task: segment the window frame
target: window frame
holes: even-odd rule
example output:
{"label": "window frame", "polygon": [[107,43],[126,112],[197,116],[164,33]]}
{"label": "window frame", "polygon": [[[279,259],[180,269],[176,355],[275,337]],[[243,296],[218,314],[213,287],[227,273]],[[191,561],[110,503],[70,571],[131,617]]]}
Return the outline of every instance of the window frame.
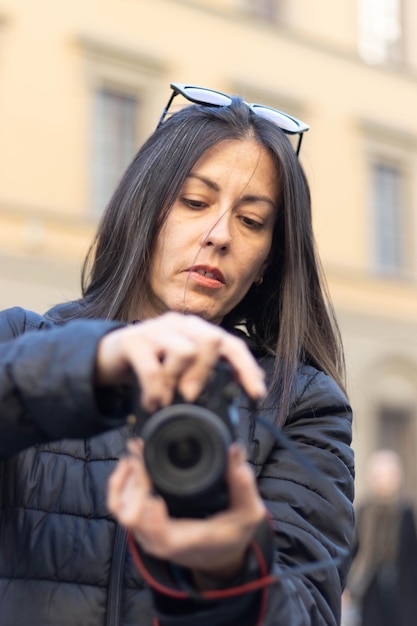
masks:
{"label": "window frame", "polygon": [[[104,85],[92,94],[93,101],[92,103],[93,111],[91,133],[91,146],[90,209],[93,214],[100,216],[103,211],[123,173],[133,157],[137,149],[137,130],[140,112],[140,103],[135,95],[116,87]],[[115,132],[117,121],[111,119],[110,109],[120,104],[120,108],[117,114],[124,117],[123,124],[129,123],[130,128],[119,133]],[[111,151],[116,148],[119,154]],[[132,107],[128,112],[128,105]],[[125,111],[122,106],[126,106]]]}
{"label": "window frame", "polygon": [[407,210],[405,198],[405,188],[406,184],[404,166],[401,162],[376,155],[371,165],[370,178],[370,206],[373,236],[372,241],[372,249],[373,270],[377,275],[392,277],[401,277],[406,271],[409,264],[408,260],[407,221]]}
{"label": "window frame", "polygon": [[[357,0],[357,22],[358,26],[357,47],[360,58],[366,63],[371,65],[390,66],[400,66],[404,61],[405,44],[404,13],[403,0]],[[396,17],[394,24],[390,24],[387,15],[390,10],[394,14],[390,17]],[[390,37],[387,30],[389,26],[394,30]],[[380,31],[385,27],[385,33]],[[398,35],[394,32],[397,28]]]}
{"label": "window frame", "polygon": [[114,43],[93,38],[89,36],[81,35],[76,39],[80,52],[80,60],[83,65],[86,87],[86,109],[87,113],[86,126],[86,153],[88,157],[86,165],[86,208],[85,212],[87,217],[96,221],[100,216],[105,207],[95,206],[93,191],[93,167],[94,149],[93,142],[94,100],[95,94],[101,90],[108,90],[112,92],[123,94],[137,100],[134,142],[138,148],[156,126],[166,95],[168,81],[167,76],[168,72],[165,64],[160,60]]}
{"label": "window frame", "polygon": [[[366,121],[361,124],[363,134],[365,158],[364,166],[367,173],[365,202],[367,217],[367,232],[369,256],[368,261],[369,270],[375,277],[400,280],[417,280],[416,256],[414,250],[417,237],[417,223],[413,209],[417,201],[417,185],[413,183],[413,172],[417,166],[417,136],[370,122]],[[396,168],[401,174],[402,186],[401,197],[402,225],[400,224],[403,247],[402,262],[401,266],[388,271],[378,264],[375,222],[376,218],[373,191],[373,172],[376,164]]]}

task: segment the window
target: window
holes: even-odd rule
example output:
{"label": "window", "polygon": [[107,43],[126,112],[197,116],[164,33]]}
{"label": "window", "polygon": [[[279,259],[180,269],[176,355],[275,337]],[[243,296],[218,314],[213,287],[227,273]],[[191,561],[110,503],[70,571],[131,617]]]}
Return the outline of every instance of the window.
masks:
{"label": "window", "polygon": [[90,129],[86,135],[87,153],[91,161],[87,164],[88,180],[86,187],[86,211],[95,218],[102,214],[121,176],[137,150],[156,125],[160,115],[161,103],[165,103],[167,94],[166,66],[156,58],[145,55],[138,50],[82,35],[77,40],[84,65],[87,98],[89,103],[86,127]]}
{"label": "window", "polygon": [[244,11],[251,15],[254,15],[266,21],[270,20],[273,21],[277,21],[280,16],[280,8],[281,3],[280,0],[239,0],[240,4]]}
{"label": "window", "polygon": [[417,136],[411,132],[392,126],[381,125],[373,120],[360,120],[360,126],[363,134],[364,168],[366,175],[367,197],[363,202],[368,208],[366,213],[368,237],[369,269],[379,276],[415,280],[416,272],[415,235],[416,221],[414,208],[417,189],[414,175],[417,165]]}
{"label": "window", "polygon": [[136,142],[137,133],[136,122],[138,104],[137,99],[129,94],[103,87],[96,90],[94,94],[92,129],[93,134],[92,143],[93,150],[92,161],[92,207],[94,215],[101,214],[110,198],[122,174],[131,160],[137,147]]}
{"label": "window", "polygon": [[358,44],[360,57],[366,62],[372,64],[398,64],[402,58],[402,27],[401,0],[358,0],[358,21],[359,37]]}
{"label": "window", "polygon": [[372,214],[374,265],[377,273],[384,275],[401,275],[407,267],[407,244],[406,235],[407,229],[404,202],[404,176],[399,165],[392,162],[376,161],[372,166],[371,176]]}

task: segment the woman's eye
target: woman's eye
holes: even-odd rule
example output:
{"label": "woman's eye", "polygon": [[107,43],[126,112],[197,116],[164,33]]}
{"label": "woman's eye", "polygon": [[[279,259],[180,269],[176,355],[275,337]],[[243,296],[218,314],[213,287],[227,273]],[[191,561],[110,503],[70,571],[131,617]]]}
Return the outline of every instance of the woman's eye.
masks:
{"label": "woman's eye", "polygon": [[188,198],[183,198],[182,201],[186,206],[192,209],[199,209],[203,208],[207,206],[207,203],[201,200],[199,200]]}
{"label": "woman's eye", "polygon": [[259,230],[263,227],[263,223],[255,220],[251,218],[244,216],[241,218],[243,223],[249,228],[255,230]]}

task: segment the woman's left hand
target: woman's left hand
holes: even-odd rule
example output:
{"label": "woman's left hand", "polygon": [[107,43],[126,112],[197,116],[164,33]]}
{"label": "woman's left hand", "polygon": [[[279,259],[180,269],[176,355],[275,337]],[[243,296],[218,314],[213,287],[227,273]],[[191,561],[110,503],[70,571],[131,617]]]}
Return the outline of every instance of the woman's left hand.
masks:
{"label": "woman's left hand", "polygon": [[255,476],[246,460],[244,451],[237,443],[230,446],[227,473],[230,503],[229,508],[205,519],[180,519],[170,517],[164,500],[153,492],[151,482],[144,465],[142,453],[144,443],[139,439],[129,441],[128,445],[130,456],[120,460],[109,481],[107,506],[121,524],[130,531],[144,551],[157,558],[166,560],[213,577],[226,578],[234,576],[244,566],[245,554],[256,527],[266,514],[266,509],[256,487]]}

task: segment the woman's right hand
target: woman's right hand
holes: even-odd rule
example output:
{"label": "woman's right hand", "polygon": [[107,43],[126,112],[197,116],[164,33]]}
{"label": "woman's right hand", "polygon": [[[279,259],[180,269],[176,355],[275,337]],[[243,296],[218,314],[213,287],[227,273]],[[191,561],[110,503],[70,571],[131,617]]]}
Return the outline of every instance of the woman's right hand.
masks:
{"label": "woman's right hand", "polygon": [[120,460],[109,480],[107,505],[120,524],[130,531],[145,552],[159,559],[170,561],[193,570],[196,586],[204,588],[204,575],[219,579],[232,577],[239,573],[244,566],[247,549],[257,526],[266,517],[266,509],[257,488],[255,476],[242,447],[235,443],[230,448],[226,476],[230,501],[228,508],[204,519],[171,518],[165,502],[154,490],[143,459],[143,440],[135,439],[128,442],[129,455]]}
{"label": "woman's right hand", "polygon": [[244,341],[222,329],[196,316],[170,312],[150,320],[118,329],[107,334],[101,340],[98,347],[96,365],[96,383],[100,385],[113,385],[131,381],[132,374],[136,375],[140,383],[141,393],[141,405],[147,412],[152,412],[171,403],[177,390],[186,401],[193,402],[203,389],[208,378],[218,360],[222,358],[226,359],[232,367],[237,380],[249,396],[255,400],[263,397],[266,392],[263,372],[250,352]]}

